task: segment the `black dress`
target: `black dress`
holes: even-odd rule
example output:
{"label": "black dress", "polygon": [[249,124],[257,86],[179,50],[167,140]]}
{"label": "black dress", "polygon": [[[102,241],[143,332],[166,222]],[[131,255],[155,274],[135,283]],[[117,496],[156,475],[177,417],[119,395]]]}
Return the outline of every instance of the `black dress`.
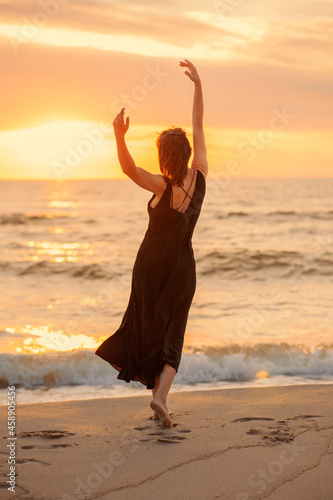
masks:
{"label": "black dress", "polygon": [[[117,378],[128,382],[132,380],[139,381],[150,389],[154,389],[156,373],[162,371],[164,364],[169,363],[177,372],[180,362],[188,314],[196,288],[196,265],[192,245],[192,235],[199,216],[206,189],[205,177],[200,170],[196,170],[195,187],[191,201],[185,213],[171,207],[170,200],[172,186],[166,177],[167,185],[160,200],[154,208],[149,205],[156,195],[149,200],[147,207],[149,218],[149,225],[138,251],[132,273],[131,291],[128,305],[118,330],[99,346],[95,353],[119,371]],[[185,194],[184,199],[190,194]]]}

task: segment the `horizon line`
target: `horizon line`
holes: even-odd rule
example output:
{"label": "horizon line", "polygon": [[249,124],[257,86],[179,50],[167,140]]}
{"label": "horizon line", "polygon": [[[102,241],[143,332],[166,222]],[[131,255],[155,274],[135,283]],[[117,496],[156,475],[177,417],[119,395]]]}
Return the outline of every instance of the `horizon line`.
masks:
{"label": "horizon line", "polygon": [[[63,179],[45,178],[0,178],[0,182],[12,181],[50,181],[54,182],[75,181],[85,181],[118,180],[132,180],[128,177],[122,177],[101,177],[65,178]],[[282,176],[262,177],[263,176],[258,177],[252,176],[248,177],[232,176],[231,175],[229,180],[256,180],[263,179],[267,180],[272,179],[272,180],[285,179],[298,179],[302,180],[307,179],[333,179],[333,175],[330,177],[325,176],[319,177],[309,176],[305,177],[295,176],[286,177]],[[219,177],[212,175],[207,178],[216,179],[226,179],[223,177]]]}

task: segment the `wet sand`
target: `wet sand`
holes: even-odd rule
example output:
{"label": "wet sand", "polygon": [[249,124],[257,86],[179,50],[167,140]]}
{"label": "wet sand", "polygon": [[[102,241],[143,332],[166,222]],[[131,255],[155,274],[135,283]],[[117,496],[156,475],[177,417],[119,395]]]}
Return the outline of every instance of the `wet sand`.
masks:
{"label": "wet sand", "polygon": [[160,422],[152,420],[152,412],[149,407],[150,393],[146,396],[32,404],[17,404],[16,440],[16,494],[7,491],[6,475],[9,471],[6,422],[7,406],[0,406],[2,427],[1,470],[1,498],[45,500],[103,499],[108,500],[138,500],[152,498],[163,500],[223,499],[242,500],[268,498],[272,500],[332,500],[333,493],[333,385],[321,385],[235,389],[172,393],[167,401],[174,425],[171,429],[164,428]]}

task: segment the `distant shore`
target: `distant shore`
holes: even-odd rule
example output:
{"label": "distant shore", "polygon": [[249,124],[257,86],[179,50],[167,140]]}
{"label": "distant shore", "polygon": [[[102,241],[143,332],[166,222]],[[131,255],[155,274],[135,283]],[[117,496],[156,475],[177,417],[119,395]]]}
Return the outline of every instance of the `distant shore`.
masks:
{"label": "distant shore", "polygon": [[[171,393],[167,402],[175,426],[167,430],[158,422],[151,420],[150,395],[121,398],[79,400],[54,403],[16,404],[16,477],[15,498],[40,500],[67,499],[139,500],[148,498],[194,500],[243,500],[267,498],[271,500],[312,500],[316,498],[326,500],[333,498],[333,384],[279,387],[234,389]],[[8,469],[6,425],[2,435],[1,476],[2,499],[14,496],[6,487]],[[7,407],[3,405],[0,409],[1,421],[7,421]]]}

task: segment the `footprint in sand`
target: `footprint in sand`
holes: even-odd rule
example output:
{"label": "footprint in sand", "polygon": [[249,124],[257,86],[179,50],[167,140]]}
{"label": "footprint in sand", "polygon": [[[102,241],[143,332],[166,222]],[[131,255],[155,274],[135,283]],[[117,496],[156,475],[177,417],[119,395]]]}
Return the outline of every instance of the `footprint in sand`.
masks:
{"label": "footprint in sand", "polygon": [[[294,434],[287,425],[285,420],[279,420],[275,426],[265,427],[264,423],[260,428],[255,427],[251,427],[245,434],[252,435],[262,435],[262,439],[268,439],[271,441],[283,441],[288,442],[294,439]],[[244,423],[252,421],[265,422],[273,422],[275,418],[267,417],[242,417],[244,418],[239,418],[232,421],[233,423],[240,422],[244,422]]]}
{"label": "footprint in sand", "polygon": [[314,426],[315,425],[312,425],[317,423],[316,418],[320,418],[323,416],[319,415],[297,415],[299,416],[291,417],[287,417],[287,419],[288,423],[292,423],[291,421],[299,422],[297,426],[298,428],[302,428],[304,429],[309,428],[313,428]]}
{"label": "footprint in sand", "polygon": [[312,419],[323,417],[320,415],[298,415],[300,416],[291,417],[287,417],[286,421],[287,420],[297,420],[299,419],[304,420],[308,420],[315,421]]}
{"label": "footprint in sand", "polygon": [[[160,427],[156,428],[156,424],[162,425],[159,420],[154,420],[151,416],[147,419],[155,423],[150,425],[135,427],[134,430],[141,432],[141,437],[136,438],[140,442],[152,442],[175,443],[179,443],[187,438],[182,434],[187,434],[192,431],[188,429],[174,429],[180,424],[174,423],[172,428]],[[172,416],[172,413],[169,414]]]}
{"label": "footprint in sand", "polygon": [[27,459],[19,458],[21,459],[16,459],[16,463],[21,464],[23,464],[29,462],[33,462],[48,466],[52,466],[52,464],[44,461],[39,460],[32,458],[25,458]]}
{"label": "footprint in sand", "polygon": [[70,447],[73,445],[69,444],[55,444],[53,445],[45,445],[47,446],[37,445],[21,446],[21,449],[37,449],[35,448],[41,449],[60,448]]}
{"label": "footprint in sand", "polygon": [[[21,438],[26,438],[31,437],[47,439],[57,439],[62,437],[66,437],[76,435],[68,431],[50,430],[43,430],[41,431],[29,431],[23,432],[16,434]],[[25,445],[19,447],[23,450],[42,449],[52,449],[70,447],[73,445],[71,444],[67,444],[60,444],[40,445],[39,444],[33,445]]]}
{"label": "footprint in sand", "polygon": [[232,421],[233,422],[246,422],[255,420],[260,421],[271,421],[275,420],[273,418],[265,417],[242,417],[244,418],[239,418]]}
{"label": "footprint in sand", "polygon": [[268,432],[263,435],[263,439],[268,439],[273,442],[281,441],[286,442],[293,441],[295,436],[293,431],[288,427],[286,423],[281,422],[277,422],[277,426],[272,426],[268,427]]}
{"label": "footprint in sand", "polygon": [[[264,423],[260,428],[252,427],[245,433],[249,435],[262,435],[262,438],[275,442],[281,441],[286,442],[294,440],[295,436],[295,429],[291,429],[289,425],[294,421],[305,420],[305,425],[297,425],[297,428],[311,428],[316,421],[315,418],[322,417],[319,415],[301,415],[293,417],[289,417],[279,420],[275,423],[265,428]],[[274,418],[266,417],[244,417],[231,421],[234,423],[238,422],[261,421],[274,421]]]}
{"label": "footprint in sand", "polygon": [[247,432],[245,433],[251,435],[256,435],[261,433],[261,431],[255,428],[249,428],[251,429]]}
{"label": "footprint in sand", "polygon": [[69,431],[49,430],[41,430],[43,431],[39,431],[21,432],[16,435],[24,438],[27,437],[40,437],[44,438],[51,439],[69,436],[75,435],[75,433],[67,432]]}
{"label": "footprint in sand", "polygon": [[[15,498],[18,499],[26,499],[28,494],[30,494],[30,491],[16,483],[15,490]],[[0,492],[1,490],[2,489],[8,489],[8,483],[5,481],[4,481],[0,483]]]}

